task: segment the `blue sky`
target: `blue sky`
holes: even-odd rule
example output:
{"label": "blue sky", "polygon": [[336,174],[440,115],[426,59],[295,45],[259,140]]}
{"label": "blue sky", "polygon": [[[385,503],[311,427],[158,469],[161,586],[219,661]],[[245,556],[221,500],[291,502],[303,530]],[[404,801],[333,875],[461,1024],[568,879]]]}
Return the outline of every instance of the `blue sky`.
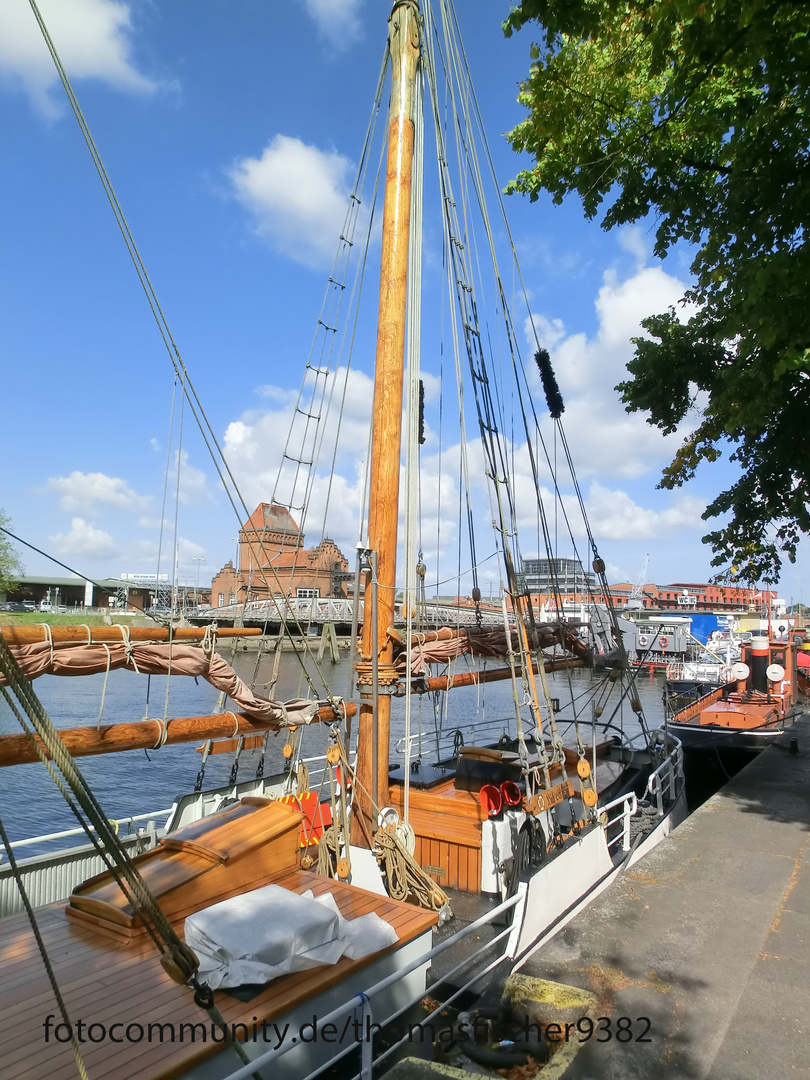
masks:
{"label": "blue sky", "polygon": [[[218,438],[222,440],[250,508],[271,495],[285,431],[313,334],[370,111],[386,35],[387,0],[225,0],[125,3],[106,0],[39,0],[174,335]],[[0,219],[4,256],[0,270],[0,342],[3,360],[2,450],[5,466],[0,501],[16,533],[92,577],[156,569],[173,374],[98,179],[25,0],[0,0]],[[679,439],[664,439],[640,417],[628,417],[611,388],[622,378],[640,318],[675,303],[688,282],[688,252],[676,252],[663,263],[653,259],[646,225],[609,234],[584,220],[577,202],[558,207],[512,197],[506,203],[533,310],[566,400],[566,426],[595,533],[614,579],[635,579],[648,551],[650,582],[702,581],[712,573],[699,514],[730,474],[725,464],[706,469],[678,493],[654,488]],[[459,19],[501,186],[521,167],[502,135],[523,117],[516,86],[529,65],[530,31],[505,40],[499,26],[510,5],[462,0]],[[202,443],[185,415],[177,531],[180,580],[209,579],[234,553],[237,526]],[[349,441],[340,456],[327,530],[349,554],[357,538],[358,472],[364,452],[375,304],[365,304],[345,420]],[[429,438],[422,455],[436,490],[448,490],[443,515],[454,497],[453,477],[439,478],[435,351],[425,350]],[[432,301],[441,293],[438,234],[426,220],[424,286]],[[810,559],[784,571],[781,595],[810,594]],[[170,570],[176,512],[169,498],[161,569]],[[327,483],[322,469],[307,530],[308,542],[317,542],[316,508]],[[426,533],[435,532],[432,486],[423,496]],[[28,573],[54,569],[36,554],[22,553]],[[536,554],[530,527],[521,545],[525,555]]]}

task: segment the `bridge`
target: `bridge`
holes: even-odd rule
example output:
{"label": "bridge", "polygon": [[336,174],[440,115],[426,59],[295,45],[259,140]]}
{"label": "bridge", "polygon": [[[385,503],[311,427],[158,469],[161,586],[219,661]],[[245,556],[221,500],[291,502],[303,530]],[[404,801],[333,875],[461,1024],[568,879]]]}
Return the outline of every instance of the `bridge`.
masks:
{"label": "bridge", "polygon": [[[188,612],[187,618],[192,622],[233,624],[239,618],[245,626],[264,625],[277,629],[283,621],[292,629],[297,625],[305,627],[330,623],[339,628],[351,629],[354,605],[352,600],[333,598],[290,598],[267,601],[256,601],[219,607],[199,606]],[[477,626],[477,621],[475,608],[429,602],[419,610],[420,625],[429,627],[452,626]],[[491,628],[503,628],[503,613],[491,607],[481,607],[481,625]],[[406,623],[402,602],[395,604],[394,626],[404,628]],[[363,624],[364,600],[359,602],[358,625]]]}

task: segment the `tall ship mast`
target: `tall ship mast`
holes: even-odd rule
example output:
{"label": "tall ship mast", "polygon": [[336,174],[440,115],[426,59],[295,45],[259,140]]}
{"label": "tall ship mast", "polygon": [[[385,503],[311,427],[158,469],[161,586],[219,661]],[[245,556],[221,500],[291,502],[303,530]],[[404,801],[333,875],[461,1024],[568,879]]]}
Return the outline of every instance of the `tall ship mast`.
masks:
{"label": "tall ship mast", "polygon": [[393,643],[387,631],[394,623],[402,413],[414,138],[414,90],[420,55],[420,25],[418,5],[411,0],[396,3],[389,19],[389,45],[392,73],[389,112],[376,355],[372,417],[372,441],[368,530],[369,558],[374,569],[366,570],[365,597],[374,596],[371,618],[363,618],[362,659],[358,667],[360,698],[358,746],[363,748],[357,763],[360,794],[355,804],[354,841],[369,840],[372,816],[363,792],[371,792],[377,806],[388,805],[388,750],[390,739],[390,693],[398,677],[393,662]]}

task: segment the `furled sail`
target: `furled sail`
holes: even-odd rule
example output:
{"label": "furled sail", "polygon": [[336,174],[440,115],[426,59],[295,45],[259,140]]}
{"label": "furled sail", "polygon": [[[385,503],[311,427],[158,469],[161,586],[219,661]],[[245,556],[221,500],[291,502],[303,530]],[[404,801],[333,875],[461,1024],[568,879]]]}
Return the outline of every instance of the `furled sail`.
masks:
{"label": "furled sail", "polygon": [[[45,674],[73,676],[102,673],[123,667],[144,674],[173,674],[204,678],[216,688],[225,693],[247,717],[278,727],[309,724],[318,709],[318,702],[298,698],[287,702],[277,702],[255,695],[220,655],[198,647],[180,644],[136,644],[128,643],[92,644],[61,643],[44,641],[31,644],[8,646],[26,677],[31,680]],[[0,685],[5,682],[0,673]]]}

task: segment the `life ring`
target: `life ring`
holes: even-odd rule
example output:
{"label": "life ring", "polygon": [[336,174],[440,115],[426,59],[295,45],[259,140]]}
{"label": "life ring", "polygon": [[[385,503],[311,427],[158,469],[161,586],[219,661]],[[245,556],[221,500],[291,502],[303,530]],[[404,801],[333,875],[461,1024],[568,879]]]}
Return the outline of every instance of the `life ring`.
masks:
{"label": "life ring", "polygon": [[661,637],[659,642],[662,649],[666,648],[669,643],[669,637]]}
{"label": "life ring", "polygon": [[639,635],[638,640],[639,644],[646,647],[649,643],[649,638],[645,635]]}
{"label": "life ring", "polygon": [[728,683],[734,681],[734,677],[732,669],[730,666],[723,666],[719,673],[720,683]]}
{"label": "life ring", "polygon": [[[339,764],[335,766],[335,794],[339,795],[344,784],[344,780],[341,768]],[[345,779],[345,787],[347,795],[351,791],[352,783],[351,776],[347,775]]]}

